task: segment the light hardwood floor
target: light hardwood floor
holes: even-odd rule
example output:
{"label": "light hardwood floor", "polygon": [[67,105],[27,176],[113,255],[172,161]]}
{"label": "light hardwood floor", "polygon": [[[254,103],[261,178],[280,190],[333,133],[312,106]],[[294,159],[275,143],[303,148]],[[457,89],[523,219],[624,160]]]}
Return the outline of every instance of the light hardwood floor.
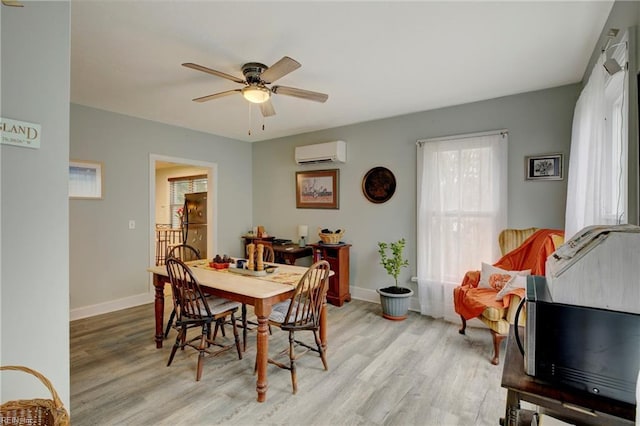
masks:
{"label": "light hardwood floor", "polygon": [[[425,317],[412,311],[404,322],[393,322],[381,318],[379,304],[355,300],[339,308],[329,305],[328,354],[329,371],[324,371],[320,359],[310,352],[298,361],[298,394],[292,395],[289,372],[270,365],[268,371],[269,387],[265,404],[256,402],[254,367],[255,351],[255,332],[249,332],[250,343],[241,361],[233,350],[216,357],[206,359],[202,381],[195,382],[196,350],[179,351],[170,367],[165,366],[176,334],[173,330],[162,349],[155,349],[153,308],[151,304],[71,322],[71,418],[73,426],[94,425],[464,425],[497,425],[504,412],[506,390],[500,387],[502,364],[494,367],[489,361],[492,349],[491,338],[487,329],[468,329],[466,337],[457,333],[458,325]],[[288,346],[287,335],[274,328],[270,341],[270,356]]]}

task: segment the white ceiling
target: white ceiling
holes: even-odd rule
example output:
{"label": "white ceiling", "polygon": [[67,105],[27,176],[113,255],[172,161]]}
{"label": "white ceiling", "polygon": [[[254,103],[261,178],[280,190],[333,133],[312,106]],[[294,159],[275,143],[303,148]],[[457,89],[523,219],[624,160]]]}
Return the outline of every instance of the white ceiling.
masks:
{"label": "white ceiling", "polygon": [[[356,2],[266,1],[253,2],[173,1],[105,1],[71,0],[71,102],[245,141],[258,141],[568,84],[580,81],[613,3],[604,1],[403,2],[395,1]],[[324,104],[281,95],[272,96],[277,115],[264,120],[265,130],[261,130],[262,119],[259,111],[238,94],[198,104],[190,99],[240,87],[237,83],[180,66],[184,62],[193,62],[242,78],[240,67],[247,62],[261,62],[270,66],[286,54],[300,62],[303,67],[278,80],[277,84],[327,93],[330,99]]]}

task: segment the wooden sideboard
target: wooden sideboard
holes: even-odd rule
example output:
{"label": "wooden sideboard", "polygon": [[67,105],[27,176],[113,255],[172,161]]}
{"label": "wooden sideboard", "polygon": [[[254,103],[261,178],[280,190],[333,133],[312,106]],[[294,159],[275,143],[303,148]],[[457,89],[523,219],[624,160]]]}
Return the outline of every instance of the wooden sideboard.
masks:
{"label": "wooden sideboard", "polygon": [[280,263],[294,265],[298,259],[307,257],[312,256],[313,252],[312,248],[308,246],[302,247],[297,244],[275,244],[275,242],[272,246],[274,251],[275,257],[275,262]]}
{"label": "wooden sideboard", "polygon": [[349,254],[350,244],[330,245],[320,244],[309,244],[313,249],[313,261],[325,260],[329,263],[334,275],[329,278],[329,287],[327,295],[327,301],[332,304],[338,306],[342,306],[345,301],[349,302],[351,299],[349,288],[350,281],[349,274]]}
{"label": "wooden sideboard", "polygon": [[308,256],[312,256],[312,248],[308,246],[301,247],[297,244],[278,244],[278,240],[274,236],[262,237],[258,237],[254,235],[243,235],[243,252],[246,257],[246,246],[251,243],[256,244],[261,244],[273,247],[275,258],[274,262],[279,263],[294,265],[297,259],[303,258]]}

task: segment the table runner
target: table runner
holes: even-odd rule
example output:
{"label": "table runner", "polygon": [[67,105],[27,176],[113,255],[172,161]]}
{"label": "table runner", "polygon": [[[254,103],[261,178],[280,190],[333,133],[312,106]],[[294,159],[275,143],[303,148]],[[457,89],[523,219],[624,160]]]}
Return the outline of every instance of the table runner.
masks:
{"label": "table runner", "polygon": [[[285,271],[280,271],[262,276],[258,276],[244,275],[244,276],[261,280],[294,286],[296,286],[304,274],[295,272]],[[191,266],[221,273],[234,273],[229,271],[228,268],[222,269],[217,269],[209,266],[209,262],[195,261],[199,263],[193,263]],[[279,264],[268,264],[271,266],[279,267]]]}

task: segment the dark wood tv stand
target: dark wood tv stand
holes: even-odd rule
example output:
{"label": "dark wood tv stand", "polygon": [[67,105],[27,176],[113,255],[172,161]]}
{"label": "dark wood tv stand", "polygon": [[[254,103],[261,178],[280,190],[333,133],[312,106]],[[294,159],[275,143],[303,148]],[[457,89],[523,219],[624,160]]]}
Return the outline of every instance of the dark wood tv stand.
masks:
{"label": "dark wood tv stand", "polygon": [[[617,401],[545,382],[525,374],[523,357],[516,343],[514,333],[514,326],[511,327],[507,343],[501,386],[507,389],[507,396],[505,418],[500,420],[500,424],[506,426],[529,425],[531,421],[531,411],[521,409],[520,401],[525,401],[538,406],[540,410],[554,417],[569,423],[581,425],[634,425],[636,406],[632,404]],[[525,332],[520,328],[520,337]]]}

